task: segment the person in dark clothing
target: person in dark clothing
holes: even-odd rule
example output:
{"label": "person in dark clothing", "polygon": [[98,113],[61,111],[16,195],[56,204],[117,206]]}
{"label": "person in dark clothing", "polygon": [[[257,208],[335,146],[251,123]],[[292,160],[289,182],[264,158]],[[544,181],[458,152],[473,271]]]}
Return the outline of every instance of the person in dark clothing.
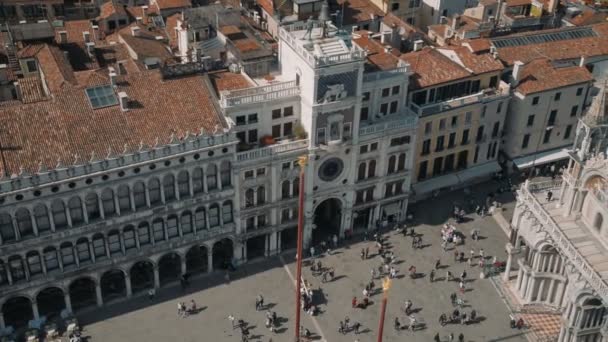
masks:
{"label": "person in dark clothing", "polygon": [[464,337],[463,333],[460,333],[458,337],[458,341],[460,342],[464,342]]}

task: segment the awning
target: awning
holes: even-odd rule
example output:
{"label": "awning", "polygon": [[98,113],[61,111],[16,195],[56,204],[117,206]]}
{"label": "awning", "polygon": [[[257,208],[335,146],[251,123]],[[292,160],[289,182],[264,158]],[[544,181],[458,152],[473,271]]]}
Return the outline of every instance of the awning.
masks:
{"label": "awning", "polygon": [[459,181],[458,177],[454,174],[449,174],[437,177],[421,182],[412,185],[413,188],[417,195],[417,196],[431,192],[442,188],[449,187],[456,185]]}
{"label": "awning", "polygon": [[513,162],[517,168],[521,170],[534,166],[542,165],[548,163],[559,160],[568,158],[569,155],[566,149],[561,148],[552,150],[541,152],[535,154],[513,159]]}
{"label": "awning", "polygon": [[399,202],[395,202],[387,205],[384,205],[383,208],[384,213],[386,216],[397,215],[400,211],[400,206]]}
{"label": "awning", "polygon": [[487,163],[467,169],[456,174],[458,177],[461,183],[467,182],[476,178],[485,177],[493,173],[497,172],[501,170],[501,168],[497,161],[494,161]]}

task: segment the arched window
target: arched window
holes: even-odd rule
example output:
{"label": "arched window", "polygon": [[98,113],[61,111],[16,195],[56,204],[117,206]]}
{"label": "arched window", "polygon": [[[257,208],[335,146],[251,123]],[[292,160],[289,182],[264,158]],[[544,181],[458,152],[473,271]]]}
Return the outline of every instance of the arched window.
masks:
{"label": "arched window", "polygon": [[203,169],[199,167],[200,168],[195,168],[192,173],[193,190],[194,194],[202,193],[204,191],[203,178]]}
{"label": "arched window", "polygon": [[193,232],[192,219],[192,214],[188,211],[186,211],[181,214],[180,223],[183,236],[184,235],[190,234]]}
{"label": "arched window", "polygon": [[188,172],[184,170],[182,170],[178,175],[178,189],[180,197],[181,198],[189,197],[190,193],[189,176]]}
{"label": "arched window", "polygon": [[366,164],[365,162],[361,162],[358,168],[358,172],[357,179],[360,180],[364,180],[366,176]]}
{"label": "arched window", "polygon": [[219,226],[220,223],[219,218],[219,206],[216,204],[214,204],[210,206],[209,211],[209,221],[210,227],[214,227]]}
{"label": "arched window", "polygon": [[194,219],[195,227],[197,231],[204,230],[206,227],[205,209],[204,207],[200,207],[196,209]]}
{"label": "arched window", "polygon": [[388,168],[387,173],[389,174],[395,172],[396,157],[393,155],[394,156],[390,156],[388,163]]}
{"label": "arched window", "polygon": [[139,224],[138,229],[138,236],[140,247],[151,243],[150,235],[149,226],[148,222],[143,222]]}
{"label": "arched window", "polygon": [[122,252],[119,232],[117,230],[113,230],[108,233],[108,245],[110,253],[110,255],[114,255],[118,253]]}
{"label": "arched window", "polygon": [[17,255],[13,255],[15,256],[11,256],[8,260],[9,266],[9,268],[13,281],[18,281],[23,280],[26,278],[25,269],[21,257]]}
{"label": "arched window", "polygon": [[281,194],[283,199],[286,199],[290,197],[290,182],[287,180],[286,180],[282,182],[281,190]]}
{"label": "arched window", "polygon": [[162,219],[158,218],[153,221],[152,225],[153,233],[153,238],[155,242],[157,242],[165,240],[164,226],[164,222]]}
{"label": "arched window", "polygon": [[46,247],[43,251],[44,256],[44,260],[47,272],[48,273],[59,269],[59,263],[57,254],[57,250],[53,247]]}
{"label": "arched window", "polygon": [[65,208],[64,203],[60,200],[56,200],[52,203],[51,207],[51,211],[53,216],[53,220],[55,227],[56,230],[65,228],[67,225],[67,220]]}
{"label": "arched window", "polygon": [[105,239],[103,235],[101,234],[97,234],[95,235],[94,235],[92,240],[93,244],[93,252],[95,256],[96,260],[103,259],[101,258],[107,257],[107,253],[105,243]]}
{"label": "arched window", "polygon": [[64,270],[69,268],[75,265],[74,251],[73,248],[72,244],[70,242],[66,242],[62,244],[61,244],[60,248],[61,258],[64,269]]}
{"label": "arched window", "polygon": [[230,162],[226,161],[223,161],[220,167],[220,176],[222,187],[227,187],[231,185],[231,167]]}
{"label": "arched window", "polygon": [[160,181],[158,179],[154,178],[148,182],[148,187],[150,200],[150,204],[153,205],[158,204],[162,201],[161,200]]}
{"label": "arched window", "polygon": [[102,205],[105,217],[113,216],[116,212],[115,204],[114,199],[114,194],[112,190],[110,189],[104,189],[101,196]]}
{"label": "arched window", "polygon": [[133,226],[129,225],[123,229],[123,241],[125,248],[125,250],[129,250],[133,249],[137,247],[136,244],[135,231]]}
{"label": "arched window", "polygon": [[77,241],[76,248],[77,256],[80,263],[81,264],[86,263],[91,261],[91,256],[89,247],[89,243],[88,239],[84,238],[82,238]]}
{"label": "arched window", "polygon": [[39,234],[40,233],[51,230],[50,229],[50,222],[47,209],[45,205],[39,204],[34,209],[34,216],[36,223]]}
{"label": "arched window", "polygon": [[178,226],[178,221],[177,216],[173,215],[172,215],[167,218],[167,231],[168,237],[169,239],[180,236],[179,235]]}
{"label": "arched window", "polygon": [[254,206],[254,199],[255,193],[253,189],[247,189],[245,193],[245,206],[246,208]]}
{"label": "arched window", "polygon": [[91,221],[97,219],[100,217],[100,213],[99,206],[98,197],[96,193],[88,193],[85,198],[85,202],[87,213],[90,222]]}
{"label": "arched window", "polygon": [[167,174],[163,179],[163,186],[165,202],[167,202],[171,201],[175,199],[175,180],[173,175],[171,174]]}
{"label": "arched window", "polygon": [[292,188],[293,196],[298,196],[299,194],[299,178],[295,178],[292,184]]}
{"label": "arched window", "polygon": [[0,214],[0,233],[3,242],[14,241],[16,238],[15,231],[13,225],[12,219],[10,215],[5,213],[1,213],[3,214]]}
{"label": "arched window", "polygon": [[217,189],[217,167],[213,164],[208,165],[206,172],[207,185],[208,191]]}
{"label": "arched window", "polygon": [[17,210],[15,215],[16,215],[17,224],[20,234],[21,238],[30,236],[34,235],[32,222],[30,213],[26,208],[22,208]]}
{"label": "arched window", "polygon": [[31,251],[27,253],[26,257],[29,271],[31,276],[37,275],[43,273],[42,265],[40,256],[38,252],[34,251]]}
{"label": "arched window", "polygon": [[138,209],[146,206],[145,191],[145,186],[143,182],[139,181],[140,182],[136,182],[133,186],[133,190],[134,204],[136,209]]}
{"label": "arched window", "polygon": [[82,205],[81,201],[79,197],[76,196],[71,198],[68,202],[68,206],[70,215],[72,221],[72,225],[76,225],[81,223],[84,222],[84,218],[82,209]]}
{"label": "arched window", "polygon": [[376,161],[375,160],[371,160],[369,163],[368,168],[368,178],[371,178],[375,177],[376,163]]}
{"label": "arched window", "polygon": [[261,186],[257,188],[257,205],[261,205],[265,203],[265,187],[263,186]]}
{"label": "arched window", "polygon": [[233,222],[232,202],[230,201],[226,201],[223,203],[222,210],[222,214],[223,222],[224,224]]}
{"label": "arched window", "polygon": [[597,213],[595,217],[593,225],[595,229],[599,232],[601,230],[603,222],[603,217],[601,213]]}
{"label": "arched window", "polygon": [[400,154],[398,159],[397,166],[397,170],[400,171],[405,170],[406,155],[407,154],[403,153],[401,154]]}
{"label": "arched window", "polygon": [[126,185],[120,185],[118,188],[117,193],[120,212],[123,213],[127,212],[131,210],[130,191],[128,186]]}

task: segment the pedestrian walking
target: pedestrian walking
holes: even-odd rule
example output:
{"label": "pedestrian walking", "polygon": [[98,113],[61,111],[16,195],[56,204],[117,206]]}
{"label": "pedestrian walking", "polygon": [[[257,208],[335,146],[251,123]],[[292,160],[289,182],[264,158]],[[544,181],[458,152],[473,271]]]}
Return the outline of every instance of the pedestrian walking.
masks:
{"label": "pedestrian walking", "polygon": [[441,262],[440,259],[437,259],[435,265],[435,269],[438,270],[440,266]]}
{"label": "pedestrian walking", "polygon": [[460,333],[458,339],[459,342],[464,342],[464,337],[463,333]]}
{"label": "pedestrian walking", "polygon": [[459,253],[459,251],[455,249],[454,254],[454,260],[455,262],[458,261]]}
{"label": "pedestrian walking", "polygon": [[367,259],[369,254],[369,247],[366,247],[365,250],[365,259]]}
{"label": "pedestrian walking", "polygon": [[362,248],[361,251],[360,256],[362,261],[363,260],[365,259],[365,249]]}
{"label": "pedestrian walking", "polygon": [[460,280],[459,287],[461,294],[464,294],[465,292],[465,284],[462,280],[461,282]]}
{"label": "pedestrian walking", "polygon": [[361,324],[357,322],[355,322],[353,326],[353,327],[355,334],[359,334],[359,331]]}
{"label": "pedestrian walking", "polygon": [[235,329],[236,328],[235,323],[235,318],[234,316],[230,314],[228,317],[228,319],[231,323],[233,329]]}
{"label": "pedestrian walking", "polygon": [[334,234],[332,238],[333,246],[334,249],[337,248],[338,244],[338,238],[336,234]]}
{"label": "pedestrian walking", "polygon": [[154,290],[153,288],[148,291],[148,296],[149,300],[153,300],[155,297],[156,293],[155,288]]}
{"label": "pedestrian walking", "polygon": [[452,333],[450,333],[448,338],[449,342],[453,342],[454,340],[454,334]]}
{"label": "pedestrian walking", "polygon": [[434,337],[434,342],[441,342],[441,340],[438,332]]}
{"label": "pedestrian walking", "polygon": [[430,282],[434,282],[435,272],[435,270],[431,270],[430,275],[429,273]]}
{"label": "pedestrian walking", "polygon": [[470,251],[470,255],[471,259],[474,259],[475,257],[475,253],[474,249],[471,249]]}
{"label": "pedestrian walking", "polygon": [[264,299],[262,295],[260,294],[259,294],[256,300],[256,311],[258,311],[262,309],[263,307]]}
{"label": "pedestrian walking", "polygon": [[482,247],[479,252],[479,257],[482,259],[486,258],[485,257],[485,253]]}
{"label": "pedestrian walking", "polygon": [[452,280],[452,276],[453,277],[451,272],[449,271],[447,271],[446,274],[446,282],[448,282]]}
{"label": "pedestrian walking", "polygon": [[552,191],[549,191],[548,190],[546,199],[549,203],[552,199],[553,195]]}
{"label": "pedestrian walking", "polygon": [[463,281],[464,282],[466,278],[467,275],[466,270],[463,270],[463,271],[460,276],[461,281]]}
{"label": "pedestrian walking", "polygon": [[311,246],[310,249],[310,254],[313,259],[315,256],[315,248]]}
{"label": "pedestrian walking", "polygon": [[448,241],[444,240],[441,242],[441,246],[444,253],[447,249],[447,242]]}
{"label": "pedestrian walking", "polygon": [[400,331],[401,327],[398,317],[395,317],[394,324],[394,329],[398,331],[399,329]]}
{"label": "pedestrian walking", "polygon": [[357,306],[357,297],[353,297],[352,302],[351,300],[352,308],[356,308]]}

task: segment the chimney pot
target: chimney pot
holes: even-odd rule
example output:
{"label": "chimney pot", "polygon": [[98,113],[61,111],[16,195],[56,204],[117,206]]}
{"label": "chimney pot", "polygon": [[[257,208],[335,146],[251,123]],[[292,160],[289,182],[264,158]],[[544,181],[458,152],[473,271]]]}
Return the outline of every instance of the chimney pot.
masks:
{"label": "chimney pot", "polygon": [[524,63],[518,60],[519,61],[515,61],[512,73],[513,85],[513,86],[517,86],[520,80],[521,74],[522,69],[524,65]]}
{"label": "chimney pot", "polygon": [[424,41],[422,40],[418,40],[414,41],[414,51],[418,51],[421,50],[424,44]]}
{"label": "chimney pot", "polygon": [[127,111],[129,110],[128,103],[129,100],[127,95],[126,92],[119,92],[118,94],[120,106],[122,111]]}
{"label": "chimney pot", "polygon": [[586,58],[585,56],[581,56],[579,64],[580,67],[585,67],[586,65]]}
{"label": "chimney pot", "polygon": [[139,36],[140,32],[140,28],[137,26],[133,26],[135,27],[131,27],[131,30],[132,36]]}
{"label": "chimney pot", "polygon": [[95,43],[93,42],[89,42],[85,44],[86,46],[87,54],[90,56],[88,57],[93,57],[95,49]]}

